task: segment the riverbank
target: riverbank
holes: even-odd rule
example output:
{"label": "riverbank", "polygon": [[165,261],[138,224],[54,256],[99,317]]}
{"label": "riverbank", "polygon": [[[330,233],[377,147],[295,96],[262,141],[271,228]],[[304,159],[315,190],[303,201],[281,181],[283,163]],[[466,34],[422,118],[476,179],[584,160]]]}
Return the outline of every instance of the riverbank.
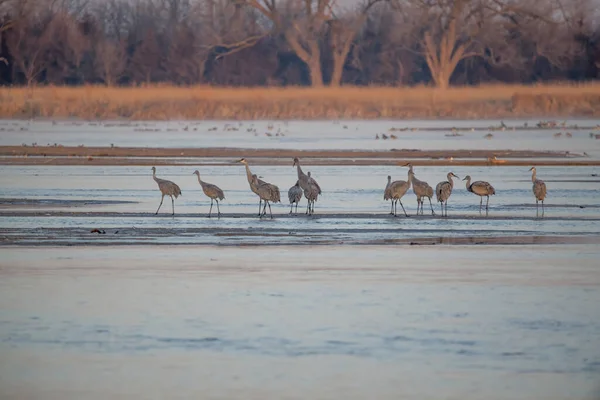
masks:
{"label": "riverbank", "polygon": [[600,84],[587,84],[521,85],[491,85],[475,87],[456,87],[445,90],[427,87],[396,88],[354,87],[330,88],[227,88],[156,86],[146,87],[99,87],[95,86],[71,87],[0,88],[0,118],[69,118],[103,120],[110,119],[150,120],[191,119],[234,120],[292,119],[349,119],[416,118],[430,119],[445,118],[482,119],[486,118],[555,117],[589,117],[600,116]]}
{"label": "riverbank", "polygon": [[414,166],[484,166],[488,165],[501,166],[521,166],[530,165],[534,159],[536,165],[589,166],[600,165],[600,160],[587,158],[582,154],[575,154],[568,151],[491,150],[422,150],[410,149],[374,150],[299,150],[277,149],[227,148],[151,148],[131,147],[13,146],[0,146],[0,165],[195,165],[220,165],[233,163],[241,158],[247,158],[253,165],[288,165],[295,156],[305,160],[311,165],[395,165],[410,161]]}

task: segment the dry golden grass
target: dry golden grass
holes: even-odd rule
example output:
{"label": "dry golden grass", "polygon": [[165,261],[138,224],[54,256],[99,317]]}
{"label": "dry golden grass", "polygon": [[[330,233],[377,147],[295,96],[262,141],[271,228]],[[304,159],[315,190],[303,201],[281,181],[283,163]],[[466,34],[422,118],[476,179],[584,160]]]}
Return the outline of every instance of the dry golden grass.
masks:
{"label": "dry golden grass", "polygon": [[457,87],[443,90],[427,87],[394,88],[386,87],[298,88],[223,88],[199,86],[193,87],[180,87],[161,85],[142,87],[107,87],[95,86],[73,87],[0,88],[0,118],[54,118],[162,120],[167,119],[316,119],[339,118],[501,118],[535,116],[600,116],[600,84],[588,83],[584,84],[518,85],[490,85],[475,87]]}

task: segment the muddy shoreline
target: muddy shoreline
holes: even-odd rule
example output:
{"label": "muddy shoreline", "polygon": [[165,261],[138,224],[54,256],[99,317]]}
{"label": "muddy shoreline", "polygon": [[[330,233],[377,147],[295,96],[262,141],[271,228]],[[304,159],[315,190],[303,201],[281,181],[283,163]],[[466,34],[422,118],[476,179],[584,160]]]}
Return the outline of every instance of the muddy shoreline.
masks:
{"label": "muddy shoreline", "polygon": [[[7,248],[13,247],[17,248],[91,246],[109,247],[132,246],[192,246],[229,247],[280,247],[345,245],[350,246],[429,246],[445,245],[450,246],[503,245],[561,245],[600,244],[600,235],[576,235],[562,236],[558,235],[508,236],[472,236],[460,237],[446,236],[414,237],[394,239],[374,239],[370,240],[347,238],[349,239],[335,239],[299,240],[292,243],[285,241],[276,241],[266,244],[264,240],[275,235],[256,235],[255,240],[248,240],[244,242],[215,242],[210,240],[193,242],[177,241],[162,242],[152,240],[156,236],[144,236],[123,240],[117,237],[107,237],[103,235],[90,234],[89,237],[80,237],[75,240],[70,240],[65,237],[50,237],[14,236],[10,238],[3,237],[0,241],[0,247]],[[311,235],[293,235],[300,239],[309,239]]]}
{"label": "muddy shoreline", "polygon": [[[78,222],[71,227],[0,227],[0,247],[15,246],[145,246],[166,245],[233,246],[265,246],[270,247],[315,245],[486,245],[579,244],[600,244],[600,235],[596,232],[574,231],[567,235],[557,230],[545,233],[521,228],[502,234],[492,227],[480,229],[476,234],[467,231],[471,228],[432,227],[418,223],[440,218],[430,215],[393,218],[386,213],[325,213],[307,217],[303,215],[274,214],[275,220],[265,219],[260,226],[248,226],[248,221],[258,221],[256,216],[246,213],[232,213],[208,220],[205,213],[180,213],[174,217],[169,214],[155,215],[151,212],[125,212],[45,210],[24,210],[17,208],[0,211],[0,217],[35,218],[67,218],[84,222],[83,226]],[[503,222],[543,221],[547,223],[558,223],[562,221],[588,223],[598,223],[600,217],[550,216],[541,220],[532,216],[491,215],[487,217],[474,214],[458,213],[449,217],[445,221],[492,221]],[[329,220],[341,222],[375,220],[385,225],[372,225],[365,227],[338,226],[324,222]],[[168,224],[162,227],[133,225],[145,218],[156,221],[187,221],[188,226]],[[294,225],[293,221],[313,221],[316,225]],[[397,222],[397,227],[392,229],[387,223]],[[277,224],[277,221],[288,221],[293,224]],[[203,221],[212,221],[208,226]],[[231,220],[239,221],[232,225]]]}
{"label": "muddy shoreline", "polygon": [[288,165],[293,157],[299,157],[306,160],[308,165],[393,165],[410,160],[414,165],[433,166],[456,165],[463,166],[506,165],[519,166],[530,165],[533,159],[537,165],[562,165],[577,166],[600,165],[600,160],[589,159],[585,154],[577,154],[566,151],[494,150],[429,150],[407,149],[373,150],[304,150],[237,148],[156,148],[120,147],[6,146],[0,146],[0,165],[178,165],[194,164],[217,165],[232,163],[241,158],[246,158],[258,165]]}

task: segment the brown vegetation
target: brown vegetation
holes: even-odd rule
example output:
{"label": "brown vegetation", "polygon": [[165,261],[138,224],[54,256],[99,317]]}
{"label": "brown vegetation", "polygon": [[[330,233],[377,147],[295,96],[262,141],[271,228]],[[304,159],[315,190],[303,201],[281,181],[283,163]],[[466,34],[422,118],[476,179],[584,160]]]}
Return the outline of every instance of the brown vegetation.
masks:
{"label": "brown vegetation", "polygon": [[577,85],[491,85],[476,87],[453,87],[446,90],[424,87],[400,88],[372,88],[350,87],[328,88],[234,88],[153,86],[145,87],[66,87],[0,88],[0,118],[57,118],[157,120],[180,119],[304,119],[437,118],[501,118],[535,116],[600,116],[600,84]]}

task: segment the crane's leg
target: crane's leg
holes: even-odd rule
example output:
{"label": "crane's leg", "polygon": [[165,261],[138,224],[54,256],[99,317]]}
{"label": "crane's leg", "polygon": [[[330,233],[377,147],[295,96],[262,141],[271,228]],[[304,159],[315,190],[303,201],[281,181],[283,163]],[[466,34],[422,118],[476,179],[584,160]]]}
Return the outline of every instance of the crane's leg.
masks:
{"label": "crane's leg", "polygon": [[420,200],[417,196],[417,210],[416,215],[419,215],[420,201]]}
{"label": "crane's leg", "polygon": [[290,204],[290,210],[289,215],[292,215],[293,207],[294,203],[292,201]]}
{"label": "crane's leg", "polygon": [[310,207],[310,201],[311,200],[307,199],[307,209],[305,213],[307,215],[309,215]]}
{"label": "crane's leg", "polygon": [[431,198],[428,198],[429,200],[432,213],[432,215],[435,215],[435,213],[432,205]]}
{"label": "crane's leg", "polygon": [[536,217],[540,216],[539,215],[538,202],[539,204],[537,197],[536,200]]}
{"label": "crane's leg", "polygon": [[404,212],[406,217],[408,217],[408,214],[406,212],[400,199],[399,200],[399,201]]}
{"label": "crane's leg", "polygon": [[211,197],[211,203],[209,211],[208,218],[212,217],[211,216],[212,209],[213,205],[213,200]]}
{"label": "crane's leg", "polygon": [[392,199],[391,202],[391,210],[389,214],[392,215],[394,215],[394,199]]}
{"label": "crane's leg", "polygon": [[170,196],[172,201],[172,215],[174,215],[174,201],[173,196]]}
{"label": "crane's leg", "polygon": [[314,214],[314,206],[316,201],[314,198],[312,201],[311,209],[312,207],[311,214]]}
{"label": "crane's leg", "polygon": [[258,216],[261,216],[261,212],[262,200],[263,199],[259,198],[259,209]]}
{"label": "crane's leg", "polygon": [[447,212],[447,204],[448,200],[446,200],[445,203],[445,216],[448,217]]}
{"label": "crane's leg", "polygon": [[440,202],[441,211],[441,215],[443,218],[444,214],[444,203],[442,202]]}
{"label": "crane's leg", "polygon": [[263,209],[262,216],[266,215],[266,211],[268,203],[269,202],[265,200],[264,203]]}
{"label": "crane's leg", "polygon": [[270,214],[270,218],[273,219],[272,211],[271,208],[270,203],[267,202],[267,203],[269,207]]}
{"label": "crane's leg", "polygon": [[218,213],[218,217],[219,219],[221,214],[220,211],[219,202],[220,201],[216,200],[215,201],[217,205]]}
{"label": "crane's leg", "polygon": [[397,214],[397,199],[392,199],[392,207],[394,210],[395,211],[391,214],[395,217]]}
{"label": "crane's leg", "polygon": [[159,211],[161,206],[162,206],[164,198],[164,194],[163,193],[161,200],[161,201],[157,210],[155,214],[155,215],[158,214],[158,210]]}
{"label": "crane's leg", "polygon": [[486,207],[486,215],[487,217],[489,206],[489,195],[487,196]]}
{"label": "crane's leg", "polygon": [[542,205],[542,217],[544,217],[544,211],[545,213],[544,204],[544,200],[541,201]]}
{"label": "crane's leg", "polygon": [[481,195],[480,200],[480,207],[479,211],[481,215],[482,207],[482,199],[483,199]]}

